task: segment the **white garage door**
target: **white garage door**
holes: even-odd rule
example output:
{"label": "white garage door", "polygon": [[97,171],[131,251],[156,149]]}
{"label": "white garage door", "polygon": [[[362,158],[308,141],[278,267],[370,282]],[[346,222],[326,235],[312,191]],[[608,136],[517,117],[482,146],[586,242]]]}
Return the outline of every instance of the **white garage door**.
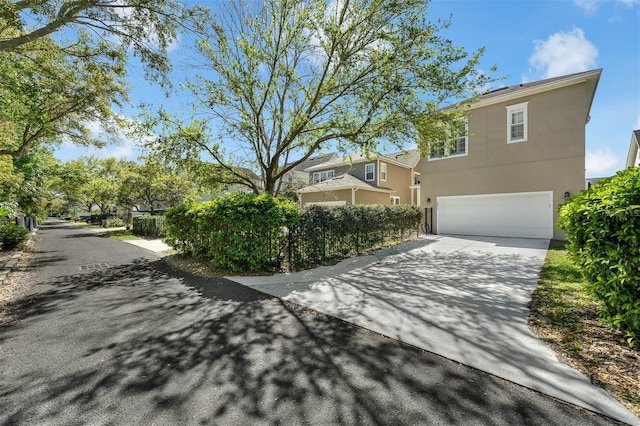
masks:
{"label": "white garage door", "polygon": [[437,234],[443,234],[512,237],[537,238],[551,239],[553,235],[553,192],[547,192],[537,192],[459,196],[446,196],[437,198]]}

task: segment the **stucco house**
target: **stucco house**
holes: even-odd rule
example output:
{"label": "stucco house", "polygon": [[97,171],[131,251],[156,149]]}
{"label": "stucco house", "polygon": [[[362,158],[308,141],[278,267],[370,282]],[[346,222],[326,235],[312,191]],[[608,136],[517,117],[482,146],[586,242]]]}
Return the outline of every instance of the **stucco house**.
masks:
{"label": "stucco house", "polygon": [[360,154],[344,157],[335,157],[329,160],[305,169],[307,174],[308,184],[297,191],[299,201],[301,205],[312,204],[336,205],[343,204],[408,204],[419,205],[419,181],[418,174],[415,169],[420,157],[418,151],[408,151],[384,155],[378,155],[368,156]]}
{"label": "stucco house", "polygon": [[563,233],[555,227],[558,216],[558,206],[585,187],[585,127],[589,120],[591,107],[602,70],[598,69],[498,89],[484,95],[470,107],[466,122],[468,131],[443,144],[433,143],[428,157],[422,157],[416,169],[420,174],[420,205],[426,210],[426,218],[432,232],[444,234],[564,239]]}
{"label": "stucco house", "polygon": [[636,167],[640,165],[640,130],[633,130],[632,134],[626,165],[627,168],[632,167]]}

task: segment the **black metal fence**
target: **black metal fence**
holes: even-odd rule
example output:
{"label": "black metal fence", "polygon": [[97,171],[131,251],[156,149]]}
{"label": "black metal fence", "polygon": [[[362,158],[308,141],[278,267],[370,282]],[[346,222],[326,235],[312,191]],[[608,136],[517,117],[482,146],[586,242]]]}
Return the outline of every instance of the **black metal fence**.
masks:
{"label": "black metal fence", "polygon": [[166,225],[164,216],[140,216],[133,218],[133,227],[132,231],[134,235],[148,236],[155,237],[166,237]]}
{"label": "black metal fence", "polygon": [[337,261],[353,256],[362,254],[378,248],[395,244],[418,234],[421,214],[418,209],[418,220],[411,223],[404,221],[391,221],[381,218],[372,222],[369,218],[364,217],[359,221],[353,221],[353,217],[340,218],[333,215],[313,215],[303,216],[298,224],[287,229],[287,243],[284,249],[284,259],[291,270],[302,269],[309,266]]}

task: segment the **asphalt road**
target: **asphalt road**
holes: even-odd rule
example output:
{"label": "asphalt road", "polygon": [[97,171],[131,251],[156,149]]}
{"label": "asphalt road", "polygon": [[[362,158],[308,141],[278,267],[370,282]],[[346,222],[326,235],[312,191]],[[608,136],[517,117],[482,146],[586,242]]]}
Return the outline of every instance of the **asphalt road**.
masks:
{"label": "asphalt road", "polygon": [[205,425],[338,424],[523,425],[605,425],[612,421],[478,371],[324,315],[264,295],[223,279],[204,279],[172,270],[164,260],[141,248],[49,220],[39,230],[33,268],[22,277],[24,285],[33,286],[33,295],[18,304],[18,322],[0,329],[0,425]]}

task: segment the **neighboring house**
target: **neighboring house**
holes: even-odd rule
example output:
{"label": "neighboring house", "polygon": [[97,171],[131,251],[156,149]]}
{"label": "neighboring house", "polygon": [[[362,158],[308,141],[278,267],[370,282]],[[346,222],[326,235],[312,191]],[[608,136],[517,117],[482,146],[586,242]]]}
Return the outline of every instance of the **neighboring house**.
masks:
{"label": "neighboring house", "polygon": [[632,135],[626,165],[627,168],[632,167],[636,167],[640,165],[640,130],[633,130]]}
{"label": "neighboring house", "polygon": [[525,83],[496,90],[479,97],[478,102],[472,104],[465,125],[469,129],[445,144],[432,144],[430,157],[421,159],[419,166],[421,206],[427,208],[426,215],[431,231],[440,234],[545,238],[564,238],[563,233],[554,226],[558,218],[558,207],[568,197],[584,189],[585,183],[585,128],[602,69],[598,69],[534,82]]}
{"label": "neighboring house", "polygon": [[301,205],[310,204],[324,204],[328,205],[345,204],[418,204],[420,199],[419,190],[419,182],[416,177],[415,167],[420,159],[418,151],[409,151],[405,153],[399,153],[369,157],[362,155],[355,155],[348,157],[336,157],[328,161],[306,168],[308,185],[297,191],[299,201]]}
{"label": "neighboring house", "polygon": [[[218,195],[222,195],[228,193],[237,192],[252,193],[253,191],[248,185],[240,184],[236,184],[232,185],[229,185],[222,190],[220,192]],[[237,168],[246,175],[258,188],[262,188],[263,186],[261,178],[255,172],[250,169],[242,167]],[[206,195],[201,198],[205,199]],[[212,197],[207,198],[211,199]]]}
{"label": "neighboring house", "polygon": [[323,163],[332,161],[338,158],[338,154],[334,152],[325,154],[321,153],[311,157],[296,166],[284,175],[280,184],[279,192],[295,192],[309,183],[308,174],[305,170],[306,169]]}

